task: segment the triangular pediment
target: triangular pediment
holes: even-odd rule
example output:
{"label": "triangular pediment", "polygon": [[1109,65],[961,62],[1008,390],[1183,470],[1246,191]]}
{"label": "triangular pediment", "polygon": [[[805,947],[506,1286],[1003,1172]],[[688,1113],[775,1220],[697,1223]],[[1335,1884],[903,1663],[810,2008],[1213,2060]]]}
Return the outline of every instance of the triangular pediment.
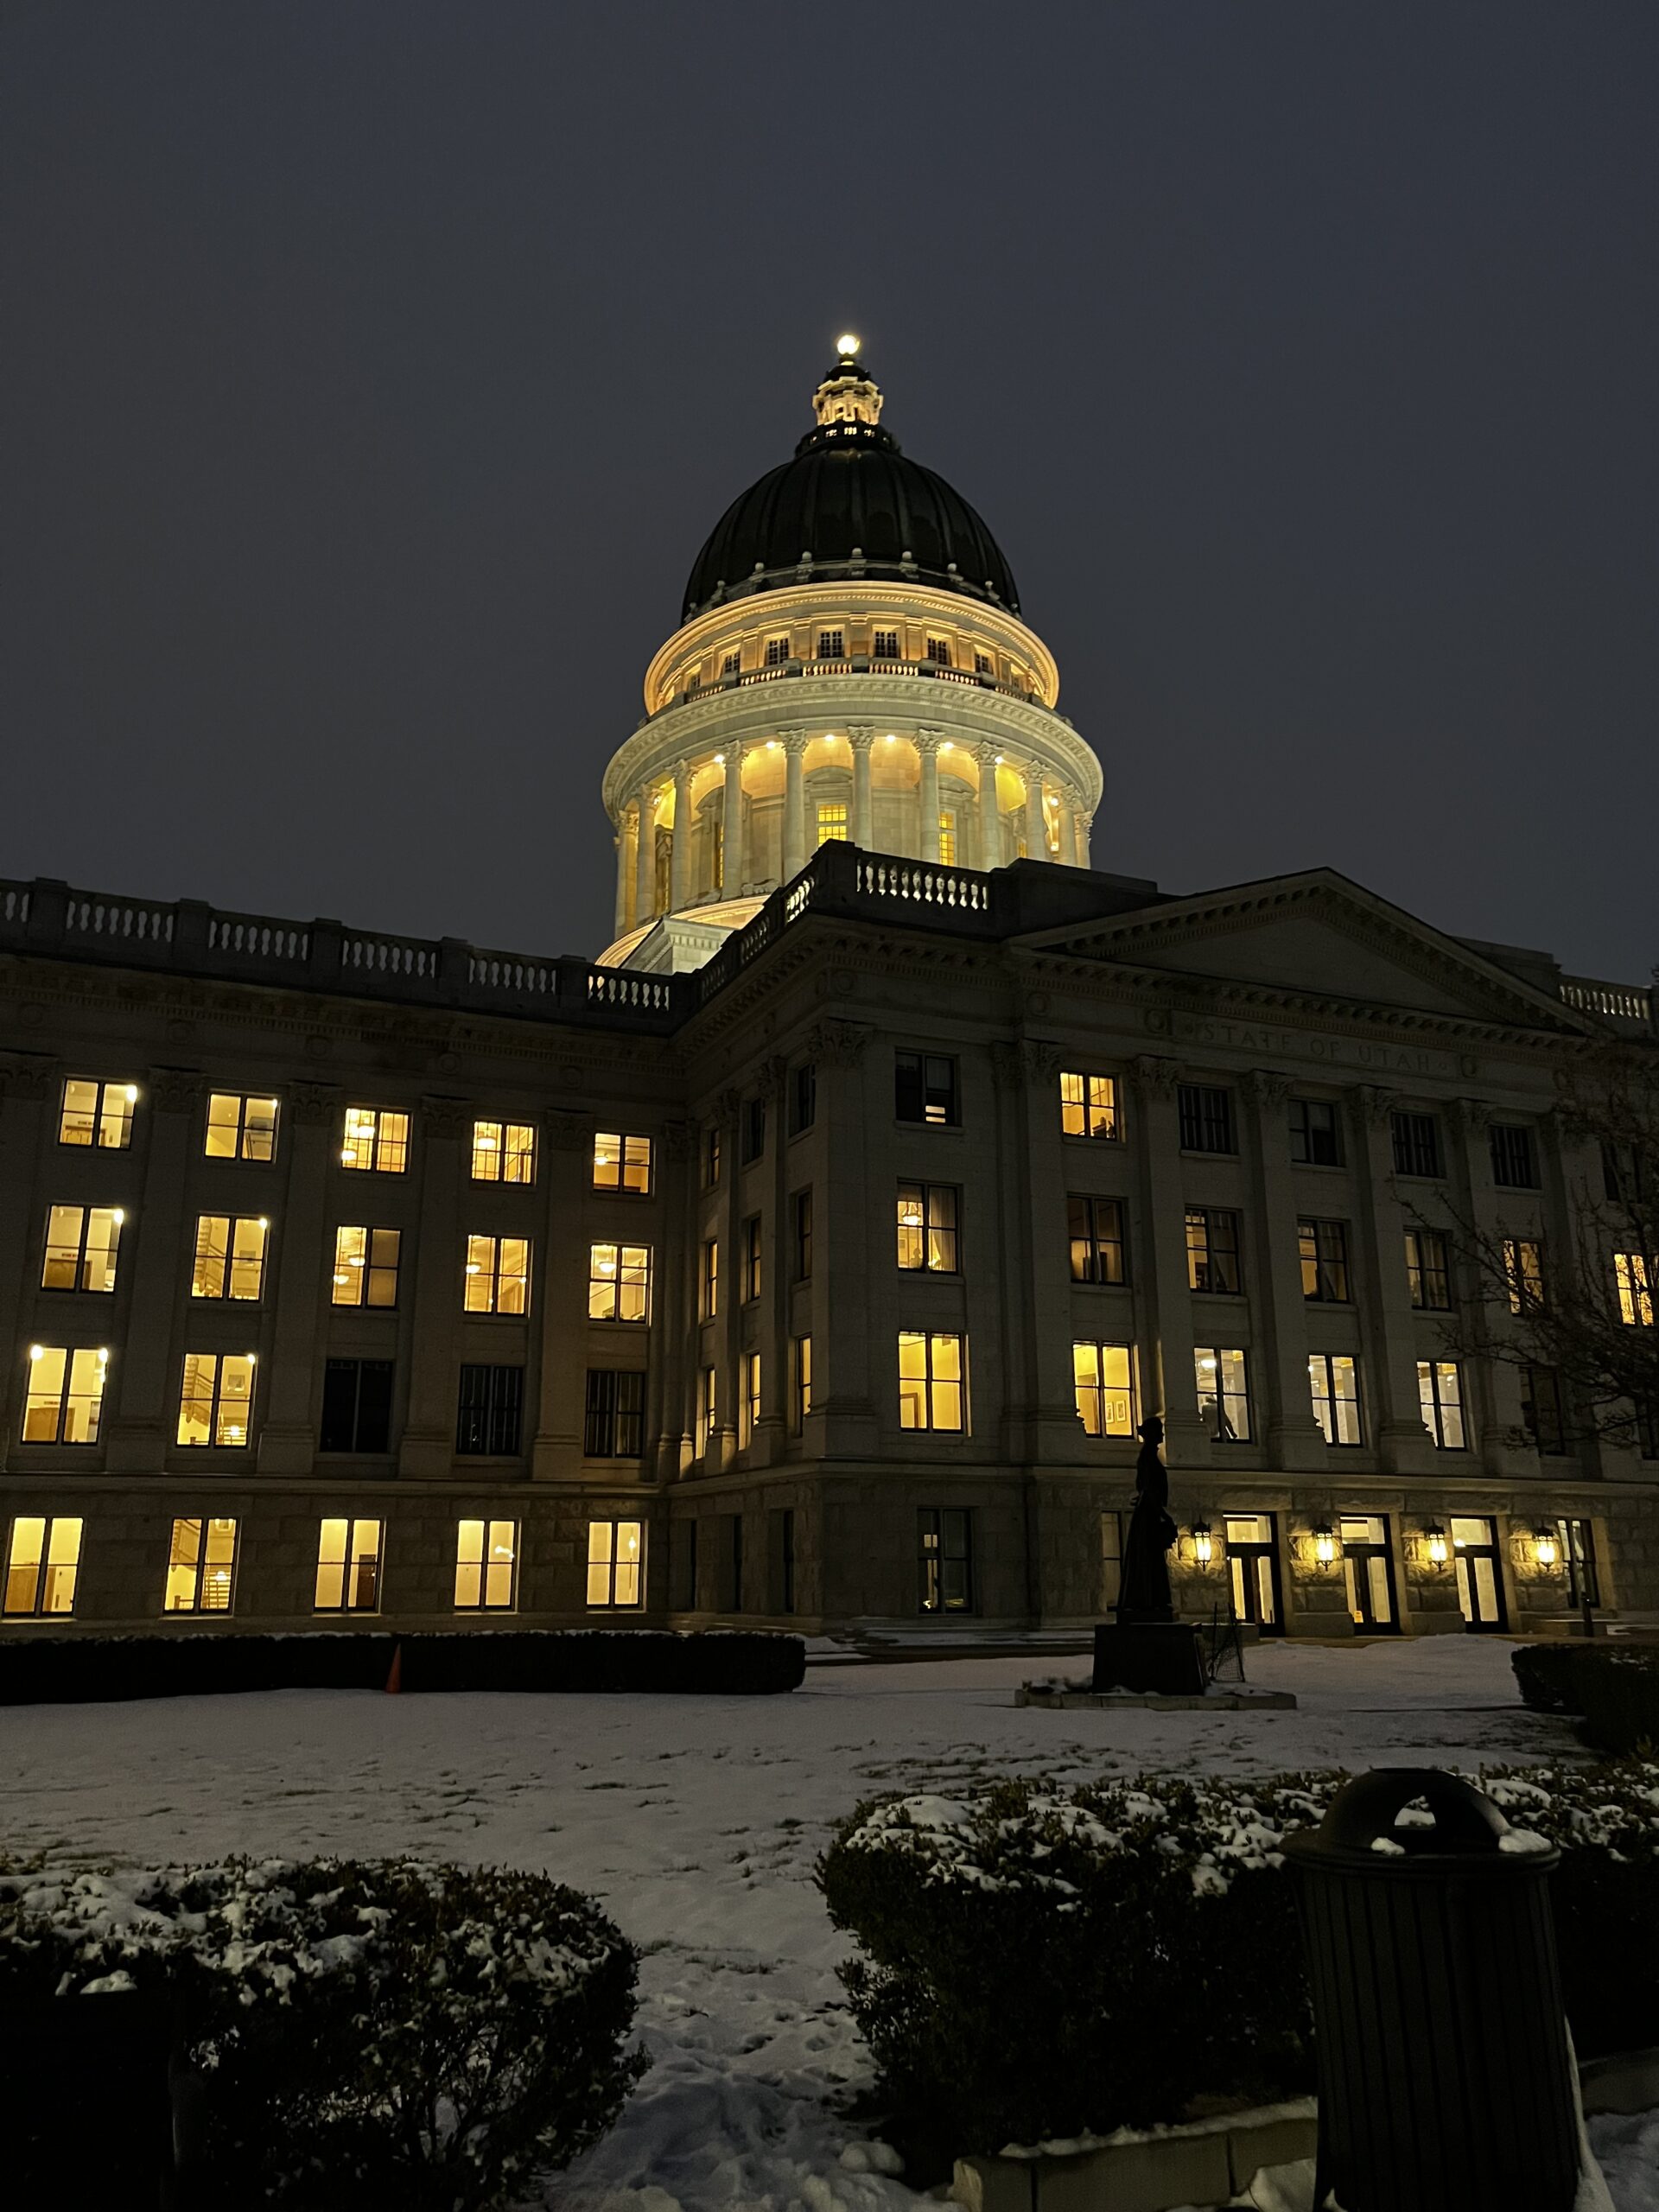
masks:
{"label": "triangular pediment", "polygon": [[1017,940],[1021,949],[1185,977],[1202,983],[1405,1009],[1431,1016],[1582,1033],[1592,1026],[1556,996],[1332,871],[1319,870],[1167,900],[1105,918],[1027,935]]}

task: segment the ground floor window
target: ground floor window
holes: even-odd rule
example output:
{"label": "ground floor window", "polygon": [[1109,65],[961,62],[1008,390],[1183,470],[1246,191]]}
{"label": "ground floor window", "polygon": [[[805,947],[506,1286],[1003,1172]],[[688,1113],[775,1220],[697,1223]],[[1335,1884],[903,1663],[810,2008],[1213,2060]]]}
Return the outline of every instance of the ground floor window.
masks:
{"label": "ground floor window", "polygon": [[725,1524],[724,1537],[721,1562],[721,1586],[719,1599],[721,1609],[728,1611],[741,1611],[744,1603],[744,1539],[743,1519],[741,1512],[720,1516]]}
{"label": "ground floor window", "polygon": [[974,1603],[970,1510],[922,1508],[918,1512],[919,1610],[925,1613],[972,1611]]}
{"label": "ground floor window", "polygon": [[1133,1352],[1129,1346],[1076,1341],[1073,1345],[1075,1402],[1077,1415],[1087,1435],[1133,1437],[1135,1428]]}
{"label": "ground floor window", "polygon": [[768,1528],[772,1611],[791,1615],[796,1611],[796,1559],[795,1539],[796,1516],[793,1508],[772,1509],[769,1514]]}
{"label": "ground floor window", "polygon": [[1393,1630],[1397,1625],[1393,1568],[1387,1516],[1344,1516],[1338,1524],[1349,1609],[1356,1625],[1365,1630]]}
{"label": "ground floor window", "polygon": [[1250,1440],[1252,1430],[1246,1355],[1243,1350],[1217,1347],[1195,1348],[1195,1375],[1201,1419],[1212,1440],[1222,1442]]}
{"label": "ground floor window", "polygon": [[382,1522],[378,1519],[328,1517],[321,1522],[314,1609],[319,1611],[375,1611],[378,1602]]}
{"label": "ground floor window", "polygon": [[7,1618],[67,1615],[73,1613],[84,1523],[79,1517],[18,1516],[11,1523],[7,1549],[3,1611]]}
{"label": "ground floor window", "polygon": [[590,1520],[588,1529],[587,1604],[590,1608],[636,1606],[642,1602],[642,1524],[637,1521]]}
{"label": "ground floor window", "polygon": [[1309,1356],[1308,1367],[1313,1409],[1328,1446],[1357,1446],[1362,1440],[1357,1362],[1350,1356],[1316,1353]]}
{"label": "ground floor window", "polygon": [[1583,1519],[1564,1518],[1555,1522],[1560,1560],[1567,1576],[1569,1604],[1574,1607],[1598,1606],[1602,1603],[1592,1523]]}
{"label": "ground floor window", "polygon": [[510,1611],[515,1603],[519,1526],[512,1519],[465,1519],[458,1523],[454,1591],[455,1610]]}
{"label": "ground floor window", "polygon": [[1500,1630],[1505,1624],[1505,1610],[1496,1522],[1486,1517],[1453,1516],[1450,1524],[1459,1603],[1466,1625],[1473,1630]]}
{"label": "ground floor window", "polygon": [[1269,1514],[1249,1515],[1227,1514],[1223,1520],[1235,1618],[1255,1625],[1262,1634],[1282,1634],[1283,1624],[1275,1516]]}
{"label": "ground floor window", "polygon": [[671,1604],[677,1610],[690,1611],[698,1607],[699,1523],[696,1518],[690,1517],[671,1523],[670,1534]]}
{"label": "ground floor window", "polygon": [[238,1545],[238,1522],[232,1517],[180,1517],[174,1519],[162,1610],[168,1613],[230,1612],[232,1606]]}

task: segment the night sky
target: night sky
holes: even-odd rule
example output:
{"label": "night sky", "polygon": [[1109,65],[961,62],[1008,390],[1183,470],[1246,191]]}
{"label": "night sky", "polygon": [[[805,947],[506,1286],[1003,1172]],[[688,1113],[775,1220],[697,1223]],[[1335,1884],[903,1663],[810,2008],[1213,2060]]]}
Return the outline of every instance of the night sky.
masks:
{"label": "night sky", "polygon": [[676,623],[692,556],[729,499],[792,449],[841,329],[860,331],[895,435],[980,507],[1014,564],[1026,616],[1058,654],[1066,710],[1105,764],[1095,864],[1188,891],[1326,863],[1450,931],[1552,948],[1573,972],[1643,982],[1659,955],[1659,5],[1277,0],[906,0],[905,5],[306,0],[0,0],[0,874],[547,951],[594,952],[609,938],[613,861],[599,779],[639,716],[645,662]]}

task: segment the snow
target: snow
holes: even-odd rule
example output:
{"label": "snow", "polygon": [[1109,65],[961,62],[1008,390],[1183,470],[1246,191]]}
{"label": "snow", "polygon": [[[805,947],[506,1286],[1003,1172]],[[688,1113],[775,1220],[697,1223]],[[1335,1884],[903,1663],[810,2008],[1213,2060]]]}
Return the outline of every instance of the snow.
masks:
{"label": "snow", "polygon": [[[1520,1706],[1503,1639],[1449,1637],[1349,1647],[1265,1646],[1249,1658],[1252,1681],[1296,1693],[1298,1709],[1261,1713],[1017,1708],[1013,1690],[1036,1670],[1030,1658],[810,1664],[804,1688],[776,1698],[401,1694],[335,1691],[0,1710],[0,1772],[9,1777],[0,1851],[41,1850],[82,1863],[150,1866],[238,1853],[415,1855],[540,1868],[596,1895],[643,1951],[639,2026],[654,2063],[615,2130],[550,2191],[564,2212],[917,2212],[872,2107],[858,2118],[871,2069],[842,2006],[834,1968],[844,1952],[810,1878],[831,1827],[863,1797],[897,1788],[949,1805],[953,1792],[1004,1773],[1071,1783],[1145,1770],[1236,1776],[1313,1767],[1530,1762],[1576,1755],[1568,1725]],[[1592,2122],[1618,2212],[1659,2212],[1659,2117]]]}

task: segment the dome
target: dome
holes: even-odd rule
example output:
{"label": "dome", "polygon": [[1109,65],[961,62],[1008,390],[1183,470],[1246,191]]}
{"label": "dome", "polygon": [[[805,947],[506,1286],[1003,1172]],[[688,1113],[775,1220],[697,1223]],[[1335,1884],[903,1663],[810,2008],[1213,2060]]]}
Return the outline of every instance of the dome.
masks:
{"label": "dome", "polygon": [[859,575],[912,582],[964,594],[1018,613],[1017,588],[1007,560],[976,510],[937,474],[904,455],[896,440],[878,424],[882,397],[850,351],[844,351],[815,396],[817,426],[801,439],[792,459],[769,471],[733,502],[716,524],[693,564],[685,591],[684,620],[708,607],[767,589]]}

